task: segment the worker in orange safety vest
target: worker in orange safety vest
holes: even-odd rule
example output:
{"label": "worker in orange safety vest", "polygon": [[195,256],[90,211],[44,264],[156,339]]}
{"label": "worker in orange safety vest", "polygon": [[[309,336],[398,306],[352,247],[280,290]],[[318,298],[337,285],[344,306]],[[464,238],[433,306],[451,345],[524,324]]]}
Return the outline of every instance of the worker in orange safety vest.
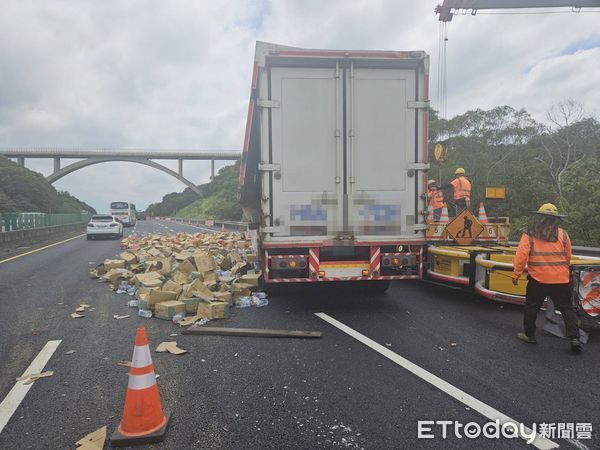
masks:
{"label": "worker in orange safety vest", "polygon": [[434,180],[429,180],[428,183],[428,193],[427,191],[428,204],[433,211],[433,222],[439,222],[442,212],[444,204],[444,196],[443,192],[437,186],[437,182]]}
{"label": "worker in orange safety vest", "polygon": [[455,171],[455,179],[450,184],[440,187],[441,190],[453,187],[453,196],[456,215],[458,215],[461,211],[470,207],[471,191],[471,183],[466,177],[466,173],[464,168],[457,168]]}
{"label": "worker in orange safety vest", "polygon": [[580,341],[577,319],[572,301],[572,290],[570,280],[570,261],[572,253],[571,242],[567,233],[559,226],[561,217],[555,205],[547,203],[541,206],[533,216],[519,243],[514,261],[513,284],[517,284],[520,277],[527,265],[528,279],[524,312],[524,332],[518,333],[517,337],[527,343],[537,343],[535,336],[537,314],[546,297],[550,297],[557,309],[561,312],[565,325],[567,337],[570,341],[572,350],[579,352],[583,349]]}

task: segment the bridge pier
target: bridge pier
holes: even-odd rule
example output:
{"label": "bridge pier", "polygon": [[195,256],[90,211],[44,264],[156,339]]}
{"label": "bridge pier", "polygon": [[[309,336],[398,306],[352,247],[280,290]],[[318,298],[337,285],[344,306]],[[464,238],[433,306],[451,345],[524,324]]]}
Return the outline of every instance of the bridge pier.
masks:
{"label": "bridge pier", "polygon": [[215,174],[215,160],[213,159],[211,159],[211,181],[214,178]]}
{"label": "bridge pier", "polygon": [[180,176],[183,176],[183,159],[179,159],[178,162],[178,172]]}
{"label": "bridge pier", "polygon": [[60,157],[54,157],[53,160],[54,164],[53,165],[54,169],[54,173],[59,172],[61,168],[60,163]]}
{"label": "bridge pier", "polygon": [[17,157],[17,162],[19,165],[24,167],[25,165],[25,158],[23,157]]}

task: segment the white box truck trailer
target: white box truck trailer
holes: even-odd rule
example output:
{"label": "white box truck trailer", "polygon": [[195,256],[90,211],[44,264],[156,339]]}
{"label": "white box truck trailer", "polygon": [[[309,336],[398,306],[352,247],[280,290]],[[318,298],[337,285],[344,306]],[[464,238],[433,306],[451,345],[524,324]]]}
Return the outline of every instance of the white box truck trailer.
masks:
{"label": "white box truck trailer", "polygon": [[422,278],[423,273],[423,253],[426,227],[425,202],[422,197],[427,182],[428,56],[424,51],[380,51],[310,50],[257,42],[243,153],[240,169],[240,199],[251,229],[256,230],[257,246],[265,283],[365,280],[385,288],[390,280]]}

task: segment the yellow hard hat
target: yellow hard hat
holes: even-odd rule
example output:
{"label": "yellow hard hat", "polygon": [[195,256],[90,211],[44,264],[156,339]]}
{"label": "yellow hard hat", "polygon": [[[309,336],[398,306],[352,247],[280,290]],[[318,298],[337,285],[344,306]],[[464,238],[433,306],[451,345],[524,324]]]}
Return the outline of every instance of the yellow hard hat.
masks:
{"label": "yellow hard hat", "polygon": [[554,204],[550,203],[544,203],[546,204],[541,205],[539,209],[535,212],[538,214],[553,216],[558,217],[564,217],[564,215],[562,215],[558,214],[558,210],[556,206]]}
{"label": "yellow hard hat", "polygon": [[465,169],[463,168],[457,168],[455,171],[455,175],[459,174],[463,174],[464,176],[465,172]]}

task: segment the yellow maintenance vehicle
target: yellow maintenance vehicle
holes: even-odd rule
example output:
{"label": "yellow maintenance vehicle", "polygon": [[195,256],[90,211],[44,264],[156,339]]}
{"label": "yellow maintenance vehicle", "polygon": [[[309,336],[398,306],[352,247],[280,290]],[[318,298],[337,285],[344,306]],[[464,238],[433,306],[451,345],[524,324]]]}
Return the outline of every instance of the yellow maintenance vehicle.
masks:
{"label": "yellow maintenance vehicle", "polygon": [[[513,263],[517,247],[509,242],[510,228],[509,218],[503,217],[488,219],[482,203],[477,218],[468,210],[463,210],[454,218],[444,222],[444,211],[440,222],[428,223],[427,236],[426,276],[430,279],[450,285],[463,287],[493,301],[516,304],[524,304],[527,281],[526,276],[522,276],[516,286],[512,282]],[[590,328],[598,329],[600,325],[600,258],[573,254],[570,264],[574,296],[586,318],[590,320]]]}

